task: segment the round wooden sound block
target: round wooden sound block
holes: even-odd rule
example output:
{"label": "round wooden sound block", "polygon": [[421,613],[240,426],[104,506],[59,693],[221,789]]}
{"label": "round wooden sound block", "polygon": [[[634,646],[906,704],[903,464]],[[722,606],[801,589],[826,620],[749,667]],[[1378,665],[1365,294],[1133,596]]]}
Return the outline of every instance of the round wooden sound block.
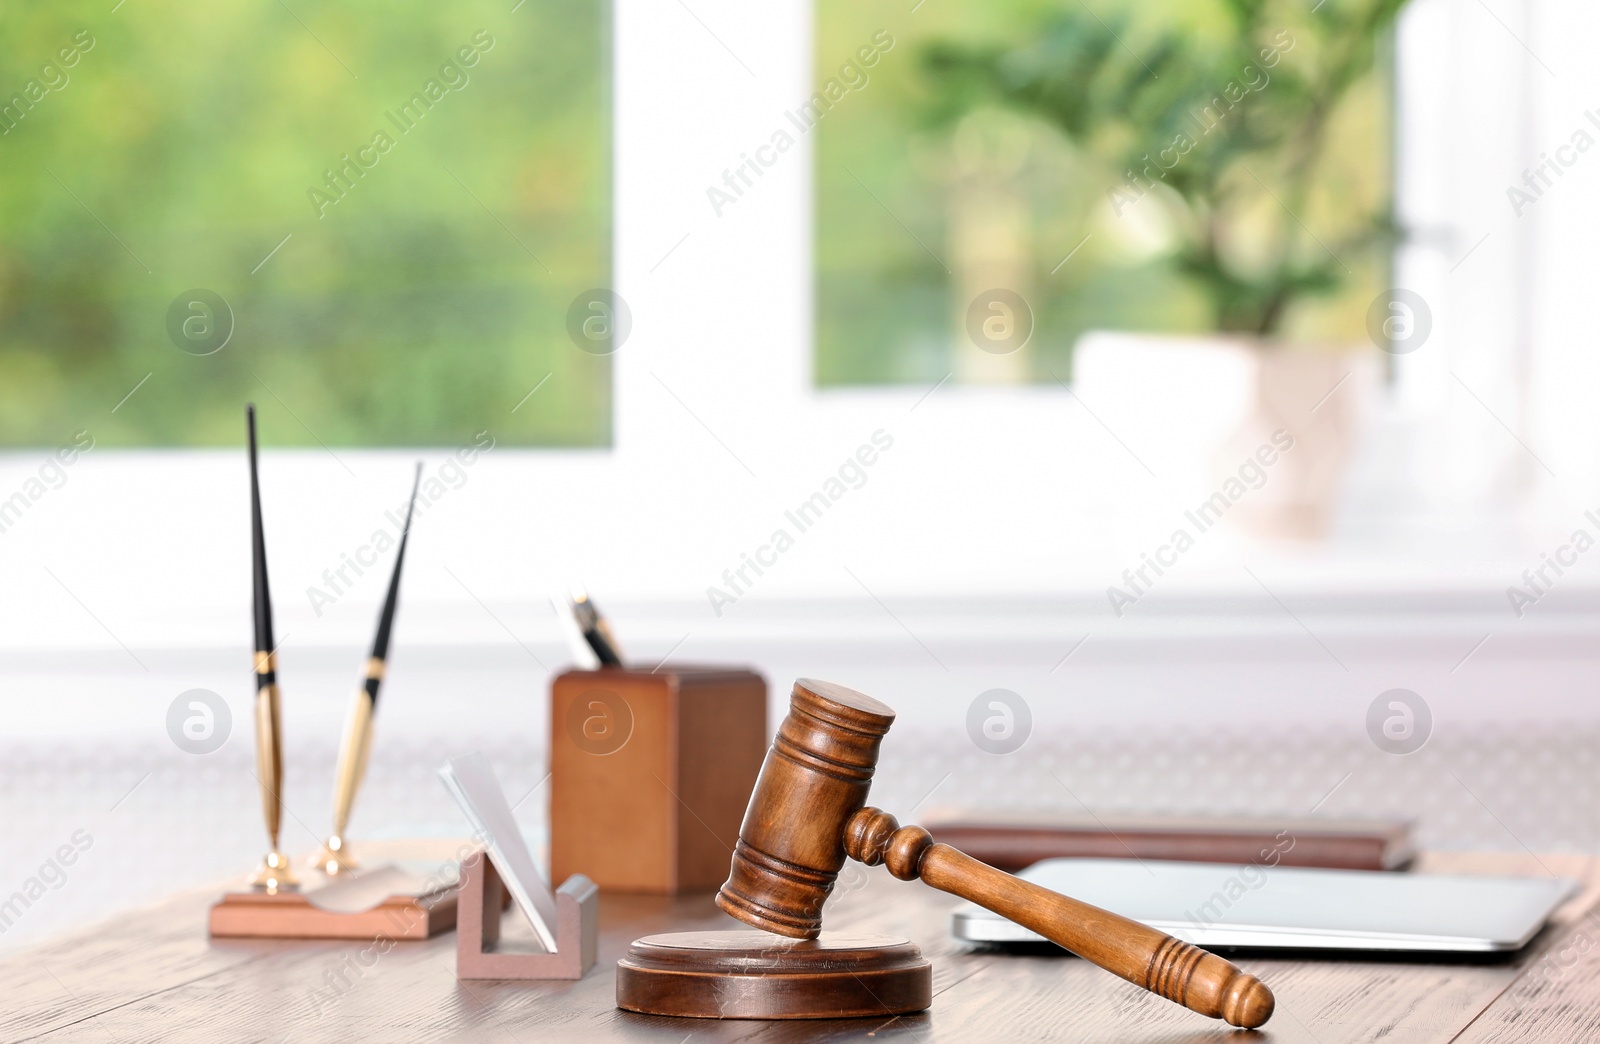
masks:
{"label": "round wooden sound block", "polygon": [[815,940],[790,939],[758,930],[662,934],[637,939],[617,966],[617,1007],[646,1014],[727,1019],[813,1019],[888,1016],[921,1011],[931,1004],[931,966],[914,943],[888,936],[824,932]]}

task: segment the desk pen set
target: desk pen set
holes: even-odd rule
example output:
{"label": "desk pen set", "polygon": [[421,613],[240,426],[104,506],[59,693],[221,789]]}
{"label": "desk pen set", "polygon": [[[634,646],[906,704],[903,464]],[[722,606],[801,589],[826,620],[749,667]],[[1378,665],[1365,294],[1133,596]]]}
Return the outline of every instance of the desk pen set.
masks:
{"label": "desk pen set", "polygon": [[283,802],[283,738],[280,695],[258,471],[254,405],[246,409],[251,500],[252,577],[253,583],[256,765],[269,848],[244,891],[227,893],[210,911],[209,929],[212,936],[315,938],[369,938],[383,932],[394,938],[425,938],[455,925],[455,881],[409,871],[392,863],[362,868],[351,855],[346,835],[352,805],[367,766],[376,707],[386,663],[398,599],[400,580],[421,471],[420,463],[371,653],[347,719],[337,761],[332,830],[300,881],[281,845]]}

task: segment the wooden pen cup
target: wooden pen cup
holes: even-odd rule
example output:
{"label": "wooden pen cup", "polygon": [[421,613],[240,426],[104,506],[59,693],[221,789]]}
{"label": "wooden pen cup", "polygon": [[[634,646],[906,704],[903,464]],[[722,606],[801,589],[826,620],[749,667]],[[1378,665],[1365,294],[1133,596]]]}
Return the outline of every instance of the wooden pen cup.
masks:
{"label": "wooden pen cup", "polygon": [[768,744],[766,682],[750,669],[663,665],[653,670],[618,668],[567,671],[553,679],[550,704],[551,878],[558,881],[582,873],[607,893],[674,894],[714,890],[723,882],[751,790],[755,784]]}

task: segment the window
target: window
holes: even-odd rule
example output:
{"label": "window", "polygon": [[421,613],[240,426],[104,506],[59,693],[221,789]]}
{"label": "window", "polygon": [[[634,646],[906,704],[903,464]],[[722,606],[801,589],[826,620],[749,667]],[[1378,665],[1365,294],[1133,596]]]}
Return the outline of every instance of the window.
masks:
{"label": "window", "polygon": [[[693,7],[705,26],[678,5],[624,4],[617,19],[617,288],[632,308],[637,332],[610,360],[611,397],[614,436],[606,453],[495,449],[463,489],[424,518],[405,592],[416,639],[449,641],[503,634],[485,604],[526,639],[549,619],[530,587],[579,577],[608,605],[657,600],[706,622],[676,655],[693,658],[764,599],[870,600],[862,585],[900,613],[901,599],[968,591],[1004,600],[1041,592],[1080,594],[1107,615],[1103,592],[1194,503],[1192,491],[1149,478],[1118,440],[1149,461],[1148,447],[1179,443],[1183,430],[1125,428],[1107,408],[1053,382],[962,388],[942,370],[908,384],[905,369],[875,385],[817,382],[824,311],[813,293],[828,234],[824,161],[813,152],[909,51],[905,20],[939,12],[935,4],[829,38],[825,0],[815,42],[809,5]],[[1589,123],[1571,90],[1600,96],[1581,55],[1600,15],[1538,7],[1514,35],[1479,6],[1412,0],[1399,35],[1399,211],[1414,235],[1401,250],[1396,283],[1421,293],[1432,307],[1433,333],[1423,350],[1394,358],[1397,381],[1377,410],[1349,485],[1339,530],[1315,550],[1250,549],[1273,563],[1267,583],[1359,583],[1398,559],[1415,563],[1417,583],[1458,582],[1464,552],[1501,588],[1558,541],[1521,542],[1523,523],[1564,539],[1595,503],[1600,420],[1589,401],[1594,366],[1585,280],[1600,198],[1582,190],[1583,166],[1518,216],[1506,194],[1546,152]],[[168,641],[173,620],[193,621],[185,640],[233,649],[248,624],[237,568],[244,559],[242,430],[230,405],[225,453],[90,453],[61,492],[52,490],[1,536],[0,568],[16,611],[4,617],[6,642],[120,650],[95,617],[138,653]],[[275,590],[295,642],[360,643],[370,636],[371,604],[350,598],[317,617],[304,594],[343,553],[361,545],[406,490],[413,454],[339,450],[358,482],[325,453],[276,453],[293,420],[280,415],[263,446]],[[880,427],[897,440],[863,490],[854,492],[735,609],[716,617],[705,595]],[[706,192],[817,91],[816,71],[838,65],[887,25],[897,41],[872,70],[872,83],[836,107],[735,204],[715,213]],[[563,355],[588,359],[558,326],[560,346],[483,424],[497,435],[532,411],[564,408],[554,377],[518,411],[511,408]],[[1252,582],[1219,541],[1214,564],[1192,557],[1177,581],[1204,592]],[[28,487],[47,459],[34,449],[0,455],[0,501]],[[143,520],[135,555],[100,532],[111,517]],[[0,381],[0,423],[15,424],[21,406],[9,375]],[[186,526],[168,526],[174,487],[190,491]],[[80,86],[81,63],[70,86],[26,118],[42,118]],[[663,652],[684,636],[674,616],[657,637]],[[1523,49],[1517,34],[1562,76],[1558,83]],[[171,562],[188,563],[184,584],[170,583]],[[70,428],[35,439],[67,446]],[[5,193],[0,206],[13,223],[18,205]]]}
{"label": "window", "polygon": [[1069,378],[1073,343],[1095,327],[1167,332],[1234,331],[1304,341],[1365,343],[1367,306],[1386,283],[1390,235],[1389,100],[1384,2],[1238,5],[1115,0],[1063,5],[1023,1],[949,5],[819,0],[817,36],[817,381],[823,385],[934,381],[952,370],[959,381],[1051,381]]}
{"label": "window", "polygon": [[[491,423],[501,445],[602,445],[609,440],[610,369],[603,339],[578,352],[568,332],[568,310],[584,292],[611,284],[609,28],[605,5],[563,0],[411,6],[257,0],[202,8],[73,3],[11,8],[0,22],[0,46],[9,59],[0,82],[0,445],[56,445],[89,428],[100,446],[237,446],[245,400],[261,401],[274,446],[460,445]],[[534,408],[511,409],[542,383]]]}

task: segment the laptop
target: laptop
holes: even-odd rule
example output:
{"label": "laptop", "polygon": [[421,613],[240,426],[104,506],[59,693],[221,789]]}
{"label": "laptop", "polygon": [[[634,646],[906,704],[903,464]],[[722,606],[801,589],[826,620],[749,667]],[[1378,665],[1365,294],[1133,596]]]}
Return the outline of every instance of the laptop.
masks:
{"label": "laptop", "polygon": [[[1065,858],[1043,861],[1019,873],[1017,877],[1148,925],[1198,946],[1452,953],[1514,952],[1531,940],[1557,908],[1580,889],[1579,881],[1567,878],[1401,873],[1138,860]],[[1047,939],[976,905],[965,904],[952,914],[952,932],[958,940],[986,943],[1047,943]]]}

